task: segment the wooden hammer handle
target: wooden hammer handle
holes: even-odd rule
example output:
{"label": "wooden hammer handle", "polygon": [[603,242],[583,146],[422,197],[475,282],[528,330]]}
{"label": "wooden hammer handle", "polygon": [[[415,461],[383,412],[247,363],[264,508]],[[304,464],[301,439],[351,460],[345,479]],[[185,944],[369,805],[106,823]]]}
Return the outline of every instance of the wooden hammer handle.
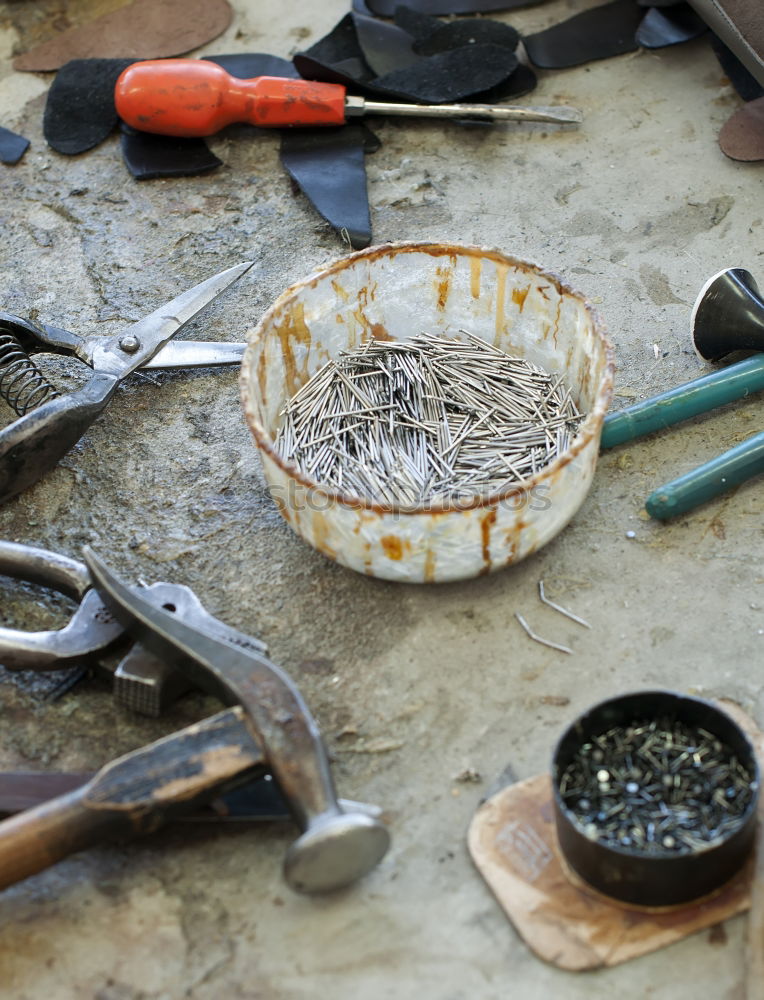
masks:
{"label": "wooden hammer handle", "polygon": [[29,810],[0,823],[0,890],[41,871],[69,855],[94,844],[108,836],[118,833],[120,828],[129,826],[128,815],[88,807],[85,800],[90,785],[81,788]]}
{"label": "wooden hammer handle", "polygon": [[0,890],[39,871],[76,852],[108,838],[127,837],[155,830],[176,815],[193,811],[197,806],[229,790],[251,781],[266,772],[265,758],[243,710],[238,705],[106,764],[86,785],[0,823]]}

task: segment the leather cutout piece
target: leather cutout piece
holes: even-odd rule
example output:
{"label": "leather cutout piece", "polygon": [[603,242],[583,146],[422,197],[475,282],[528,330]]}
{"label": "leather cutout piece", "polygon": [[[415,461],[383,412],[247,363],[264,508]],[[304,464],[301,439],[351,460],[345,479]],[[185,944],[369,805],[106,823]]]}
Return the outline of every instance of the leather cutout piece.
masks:
{"label": "leather cutout piece", "polygon": [[443,23],[436,18],[418,11],[409,6],[401,5],[395,7],[394,22],[414,38],[415,42],[421,42],[441,27]]}
{"label": "leather cutout piece", "polygon": [[264,53],[239,53],[235,54],[221,55],[202,57],[207,61],[213,62],[225,69],[228,73],[240,79],[250,79],[260,76],[271,76],[295,79],[300,77],[292,62],[283,58]]}
{"label": "leather cutout piece", "polygon": [[353,125],[334,128],[307,128],[283,130],[280,157],[284,167],[315,208],[341,236],[346,235],[353,249],[362,249],[371,243],[371,224],[366,186],[365,153],[374,151],[379,145],[377,138],[365,126]]}
{"label": "leather cutout piece", "polygon": [[[329,34],[307,50],[295,55],[294,63],[302,77],[345,84],[351,94],[382,95],[405,101],[439,103],[473,99],[477,95],[506,85],[506,94],[526,93],[534,78],[526,73],[510,83],[510,77],[519,68],[515,50],[519,35],[502,22],[470,20],[462,26],[457,23],[448,25],[398,6],[394,31],[373,33],[369,19],[347,14]],[[369,61],[399,66],[376,77]]]}
{"label": "leather cutout piece", "polygon": [[[406,5],[417,12],[433,16],[479,14],[514,9],[536,5],[545,0],[407,0]],[[383,17],[394,17],[396,8],[400,5],[400,0],[365,0],[368,6],[374,14]]]}
{"label": "leather cutout piece", "polygon": [[415,43],[415,51],[421,55],[428,56],[465,46],[483,44],[502,45],[514,53],[520,40],[519,33],[512,27],[501,22],[486,19],[468,18],[439,25],[428,36]]}
{"label": "leather cutout piece", "polygon": [[731,159],[749,162],[764,160],[764,96],[748,102],[731,117],[722,128],[719,137],[720,148]]}
{"label": "leather cutout piece", "polygon": [[745,101],[753,101],[764,95],[764,88],[721,40],[714,34],[710,32],[710,39],[713,50],[724,72],[739,95]]}
{"label": "leather cutout piece", "polygon": [[326,82],[334,82],[343,84],[351,88],[361,86],[373,80],[375,75],[366,62],[359,44],[352,14],[348,14],[325,36],[305,51],[295,54],[293,62],[298,72],[303,78]]}
{"label": "leather cutout piece", "polygon": [[213,154],[203,139],[170,137],[140,132],[122,123],[121,148],[126,165],[131,174],[138,180],[145,180],[166,177],[193,176],[208,172],[222,165],[222,161]]}
{"label": "leather cutout piece", "polygon": [[427,103],[441,103],[458,101],[498,85],[513,73],[518,66],[518,60],[514,53],[502,46],[481,44],[438,53],[404,70],[388,74],[376,80],[376,86],[391,94]]}
{"label": "leather cutout piece", "polygon": [[644,11],[632,0],[614,0],[604,5],[587,10],[536,34],[525,37],[524,42],[530,61],[539,68],[554,69],[566,68],[592,61],[611,57],[636,50],[635,34],[644,16]]}
{"label": "leather cutout piece", "polygon": [[639,46],[651,49],[661,48],[689,41],[702,35],[708,30],[705,23],[688,4],[682,3],[666,9],[651,8],[646,14],[636,33],[635,40]]}
{"label": "leather cutout piece", "polygon": [[470,100],[476,103],[489,104],[495,104],[528,94],[537,87],[537,76],[533,69],[522,62],[507,79],[497,86],[470,96]]}
{"label": "leather cutout piece", "polygon": [[379,76],[402,69],[418,61],[419,57],[413,50],[414,40],[410,34],[399,26],[375,18],[353,13],[353,20],[358,42],[366,62],[375,75]]}
{"label": "leather cutout piece", "polygon": [[210,41],[226,30],[232,19],[232,10],[226,0],[135,0],[131,4],[98,18],[86,25],[69,29],[14,59],[13,69],[27,71],[54,71],[73,59],[130,57],[132,61],[141,58],[158,58],[182,55]]}
{"label": "leather cutout piece", "polygon": [[87,151],[102,142],[116,126],[118,118],[114,104],[114,87],[121,72],[135,61],[134,59],[76,59],[66,64],[57,74],[48,92],[43,121],[43,130],[46,141],[57,152],[68,155],[74,155]]}
{"label": "leather cutout piece", "polygon": [[31,142],[24,137],[5,128],[0,125],[0,162],[10,165],[17,163],[26,151]]}

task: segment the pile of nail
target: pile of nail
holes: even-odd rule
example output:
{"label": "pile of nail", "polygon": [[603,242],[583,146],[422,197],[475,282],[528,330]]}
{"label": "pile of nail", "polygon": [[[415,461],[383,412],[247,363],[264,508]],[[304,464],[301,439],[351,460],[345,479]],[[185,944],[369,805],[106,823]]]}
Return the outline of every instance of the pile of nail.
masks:
{"label": "pile of nail", "polygon": [[442,506],[502,491],[536,473],[568,448],[583,418],[561,376],[551,374],[521,358],[514,357],[462,330],[463,339],[449,339],[424,333],[407,342],[369,341],[357,350],[347,351],[318,371],[285,405],[276,444],[280,454],[311,479],[340,492],[398,507]]}
{"label": "pile of nail", "polygon": [[564,803],[587,837],[605,844],[647,854],[670,855],[690,853],[730,834],[741,825],[753,797],[752,776],[727,745],[707,730],[673,720],[636,721],[628,726],[615,726],[583,743],[560,778],[559,789]]}

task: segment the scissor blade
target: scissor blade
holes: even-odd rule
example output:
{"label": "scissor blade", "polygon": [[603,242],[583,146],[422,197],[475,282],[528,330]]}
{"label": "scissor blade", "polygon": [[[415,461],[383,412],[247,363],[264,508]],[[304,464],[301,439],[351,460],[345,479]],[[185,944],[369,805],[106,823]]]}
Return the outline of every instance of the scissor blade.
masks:
{"label": "scissor blade", "polygon": [[172,341],[165,346],[142,366],[141,370],[165,370],[197,368],[240,364],[246,347],[245,343],[217,343],[202,341]]}
{"label": "scissor blade", "polygon": [[[183,293],[131,326],[115,337],[106,340],[93,350],[93,367],[98,372],[124,377],[136,369],[143,366],[188,322],[227,288],[251,268],[254,262],[248,261],[234,266],[202,282]],[[139,346],[126,352],[122,346],[127,338]]]}

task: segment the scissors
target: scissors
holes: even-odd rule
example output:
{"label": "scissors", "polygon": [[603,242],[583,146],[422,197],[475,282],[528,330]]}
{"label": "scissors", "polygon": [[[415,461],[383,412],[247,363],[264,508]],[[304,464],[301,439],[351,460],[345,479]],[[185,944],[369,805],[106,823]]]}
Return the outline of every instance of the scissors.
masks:
{"label": "scissors", "polygon": [[[16,496],[52,468],[76,443],[104,409],[120,384],[137,369],[147,367],[180,368],[239,363],[243,349],[242,344],[168,343],[182,327],[252,266],[252,260],[233,266],[186,291],[114,337],[85,340],[72,332],[38,324],[0,311],[0,394],[20,417],[0,432],[0,504]],[[64,395],[49,382],[28,355],[42,352],[73,355],[93,369],[93,374],[82,388]]]}

